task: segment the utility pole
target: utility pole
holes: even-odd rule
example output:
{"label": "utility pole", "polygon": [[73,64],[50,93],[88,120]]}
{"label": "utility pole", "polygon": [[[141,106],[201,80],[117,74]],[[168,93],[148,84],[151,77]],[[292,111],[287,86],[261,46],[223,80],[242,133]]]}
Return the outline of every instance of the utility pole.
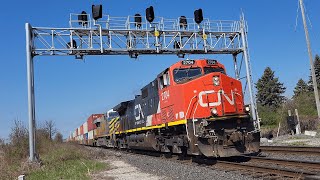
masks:
{"label": "utility pole", "polygon": [[315,73],[313,59],[310,42],[309,37],[309,35],[306,20],[305,16],[304,5],[303,0],[299,0],[300,4],[300,5],[302,16],[304,27],[305,32],[306,40],[308,51],[310,63],[311,69],[311,73],[314,91],[316,103],[317,110],[318,116],[319,119],[320,117],[320,106],[318,90],[317,85]]}

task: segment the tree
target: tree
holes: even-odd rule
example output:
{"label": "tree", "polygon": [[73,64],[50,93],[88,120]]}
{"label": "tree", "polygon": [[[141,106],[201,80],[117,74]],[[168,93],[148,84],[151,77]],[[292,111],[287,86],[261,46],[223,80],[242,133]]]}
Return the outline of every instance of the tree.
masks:
{"label": "tree", "polygon": [[283,95],[286,89],[283,84],[279,82],[279,79],[274,76],[274,71],[272,71],[270,67],[267,67],[264,71],[264,73],[260,79],[259,79],[255,85],[255,86],[257,90],[256,99],[257,97],[257,103],[262,106],[266,106],[270,108],[276,109],[277,108],[284,102],[285,98]]}
{"label": "tree", "polygon": [[299,79],[299,80],[295,88],[294,89],[294,98],[300,95],[300,94],[307,93],[308,91],[308,86],[306,82],[302,79]]}
{"label": "tree", "polygon": [[49,139],[52,140],[54,136],[57,132],[57,130],[55,126],[55,124],[52,120],[48,120],[46,121],[45,121],[43,129],[45,130],[47,134]]}
{"label": "tree", "polygon": [[[313,63],[314,63],[314,67],[316,79],[318,89],[320,89],[320,58],[318,54],[316,54],[315,59]],[[313,91],[314,88],[313,87],[312,76],[309,76],[308,87],[309,91]]]}
{"label": "tree", "polygon": [[21,120],[15,118],[13,127],[11,127],[11,131],[9,135],[10,143],[15,146],[19,144],[19,145],[24,143],[24,140],[28,140],[28,131],[26,127]]}
{"label": "tree", "polygon": [[0,139],[0,149],[4,144],[5,146],[5,140],[1,138]]}
{"label": "tree", "polygon": [[59,132],[57,132],[54,138],[54,141],[60,143],[64,142],[63,141],[63,135]]}

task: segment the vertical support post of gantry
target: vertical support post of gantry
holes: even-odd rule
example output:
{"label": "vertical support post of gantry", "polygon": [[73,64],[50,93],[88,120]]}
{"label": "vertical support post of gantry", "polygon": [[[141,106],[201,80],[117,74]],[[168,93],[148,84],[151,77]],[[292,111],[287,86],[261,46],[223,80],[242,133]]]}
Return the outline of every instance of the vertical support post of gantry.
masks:
{"label": "vertical support post of gantry", "polygon": [[251,78],[252,78],[249,61],[248,49],[247,45],[246,28],[244,19],[242,16],[241,21],[241,25],[240,30],[242,42],[242,47],[244,58],[245,63],[246,67],[246,75],[248,86],[249,94],[250,98],[251,112],[252,118],[255,124],[256,129],[260,129],[260,126],[259,121],[257,118],[257,113],[255,105],[255,99],[253,94],[252,83]]}
{"label": "vertical support post of gantry", "polygon": [[238,81],[240,79],[239,74],[239,72],[237,64],[237,54],[233,54],[234,68],[235,72],[235,76]]}
{"label": "vertical support post of gantry", "polygon": [[35,146],[36,148],[35,133],[35,107],[34,86],[34,68],[32,50],[31,45],[32,47],[32,29],[30,24],[26,22],[25,26],[26,32],[26,51],[27,69],[27,73],[28,93],[28,108],[29,128],[29,160],[33,162],[34,161],[36,161],[36,153]]}

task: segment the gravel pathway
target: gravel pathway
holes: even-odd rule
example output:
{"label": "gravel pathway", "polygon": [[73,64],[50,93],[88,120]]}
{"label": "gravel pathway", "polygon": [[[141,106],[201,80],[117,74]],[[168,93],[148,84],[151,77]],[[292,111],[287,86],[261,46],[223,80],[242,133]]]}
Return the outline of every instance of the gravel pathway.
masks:
{"label": "gravel pathway", "polygon": [[[249,180],[254,178],[244,176],[236,172],[226,172],[222,170],[215,169],[211,169],[207,167],[188,163],[182,164],[184,163],[168,160],[168,159],[138,154],[134,154],[106,149],[95,148],[103,151],[108,162],[114,167],[113,163],[128,164],[117,169],[105,171],[103,176],[107,175],[115,178],[116,179],[130,180],[139,179],[154,179],[173,180],[177,179],[190,180],[195,180],[193,179],[202,180],[213,179],[217,180],[221,179],[222,180],[228,179],[229,180]],[[130,175],[134,172],[138,172],[139,175]],[[123,174],[119,176],[115,176],[115,174]]]}

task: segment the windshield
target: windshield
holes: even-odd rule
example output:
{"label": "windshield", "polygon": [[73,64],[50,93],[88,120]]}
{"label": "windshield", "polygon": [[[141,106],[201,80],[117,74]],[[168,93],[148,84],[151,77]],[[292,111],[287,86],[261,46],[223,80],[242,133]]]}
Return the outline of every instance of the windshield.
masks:
{"label": "windshield", "polygon": [[110,120],[114,118],[119,116],[118,112],[109,112],[109,115],[108,120]]}
{"label": "windshield", "polygon": [[220,72],[224,74],[225,74],[225,72],[223,68],[217,67],[216,68],[212,67],[204,67],[204,73],[207,74],[213,72]]}
{"label": "windshield", "polygon": [[202,74],[201,69],[202,68],[187,68],[183,69],[174,69],[173,71],[174,77],[174,81],[178,83],[183,81],[187,81],[193,78]]}

